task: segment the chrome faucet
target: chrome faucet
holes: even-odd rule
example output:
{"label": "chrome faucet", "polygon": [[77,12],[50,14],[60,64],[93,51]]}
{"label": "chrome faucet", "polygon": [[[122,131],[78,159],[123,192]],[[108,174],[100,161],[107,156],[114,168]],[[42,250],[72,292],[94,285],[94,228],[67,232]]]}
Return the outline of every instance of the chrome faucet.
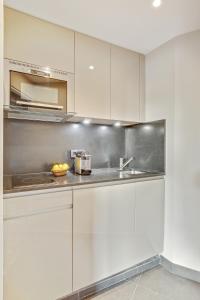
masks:
{"label": "chrome faucet", "polygon": [[120,158],[120,166],[119,170],[122,171],[123,171],[126,166],[133,160],[133,157],[129,158],[125,163],[123,158]]}

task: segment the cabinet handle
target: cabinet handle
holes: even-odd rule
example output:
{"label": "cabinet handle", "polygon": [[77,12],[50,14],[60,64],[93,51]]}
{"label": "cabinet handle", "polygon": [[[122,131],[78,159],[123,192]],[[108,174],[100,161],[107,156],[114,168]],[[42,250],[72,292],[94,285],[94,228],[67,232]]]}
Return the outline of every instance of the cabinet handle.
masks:
{"label": "cabinet handle", "polygon": [[47,71],[43,71],[39,70],[30,69],[30,73],[34,75],[45,77],[50,77],[51,73]]}

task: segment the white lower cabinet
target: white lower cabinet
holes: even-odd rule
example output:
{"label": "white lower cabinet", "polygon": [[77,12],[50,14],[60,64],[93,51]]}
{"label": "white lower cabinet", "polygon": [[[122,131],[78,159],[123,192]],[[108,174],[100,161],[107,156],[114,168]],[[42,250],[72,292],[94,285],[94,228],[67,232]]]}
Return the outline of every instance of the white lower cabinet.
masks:
{"label": "white lower cabinet", "polygon": [[148,181],[82,189],[74,191],[73,228],[73,269],[73,284],[74,290],[82,288],[102,279],[133,266],[161,252],[163,244],[164,206],[164,179]]}
{"label": "white lower cabinet", "polygon": [[135,183],[135,247],[135,254],[139,262],[141,262],[162,252],[163,250],[164,228],[164,180],[162,179],[160,180],[154,180]]}
{"label": "white lower cabinet", "polygon": [[74,192],[73,225],[74,235],[73,240],[74,244],[73,246],[74,256],[73,265],[74,269],[73,274],[73,281],[74,289],[76,290],[116,273],[134,264],[134,257],[132,254],[134,230],[134,184],[124,184],[76,190]]}
{"label": "white lower cabinet", "polygon": [[[164,179],[149,180],[141,182],[130,182],[105,186],[95,186],[79,188],[72,191],[48,192],[43,192],[32,195],[28,192],[22,195],[4,196],[4,300],[33,300],[37,299],[48,300],[55,300],[102,279],[131,267],[161,252],[163,248],[164,202]],[[72,197],[73,199],[73,217],[72,214]]]}
{"label": "white lower cabinet", "polygon": [[72,191],[60,192],[4,199],[4,296],[4,300],[55,300],[72,292],[72,197]]}

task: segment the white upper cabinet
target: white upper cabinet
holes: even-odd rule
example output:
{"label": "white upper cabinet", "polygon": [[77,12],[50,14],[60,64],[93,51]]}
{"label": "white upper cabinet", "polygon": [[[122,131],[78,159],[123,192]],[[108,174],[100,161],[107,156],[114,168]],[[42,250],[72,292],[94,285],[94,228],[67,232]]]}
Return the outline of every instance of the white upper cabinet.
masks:
{"label": "white upper cabinet", "polygon": [[111,119],[118,120],[127,121],[131,121],[136,122],[140,120],[140,54],[134,52],[120,47],[112,46],[111,49]]}
{"label": "white upper cabinet", "polygon": [[39,19],[9,8],[5,8],[5,29],[4,56],[7,58],[65,71],[75,73],[75,111],[78,117],[99,119],[106,120],[117,120],[131,123],[144,121],[144,56],[140,54],[108,43],[68,29]]}
{"label": "white upper cabinet", "polygon": [[88,117],[100,119],[110,119],[110,45],[106,43],[79,33],[75,33],[75,110],[78,116],[84,117]]}
{"label": "white upper cabinet", "polygon": [[39,19],[9,8],[5,8],[5,40],[4,57],[41,66],[48,67],[74,73],[74,32],[65,28]]}

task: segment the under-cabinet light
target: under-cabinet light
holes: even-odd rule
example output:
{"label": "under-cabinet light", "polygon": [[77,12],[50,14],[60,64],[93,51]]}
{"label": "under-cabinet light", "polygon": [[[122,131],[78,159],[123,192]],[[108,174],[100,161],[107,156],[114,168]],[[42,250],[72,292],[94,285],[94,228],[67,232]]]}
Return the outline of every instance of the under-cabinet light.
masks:
{"label": "under-cabinet light", "polygon": [[82,123],[87,125],[91,123],[91,120],[89,119],[85,119],[82,121],[84,122]]}
{"label": "under-cabinet light", "polygon": [[114,125],[116,127],[120,127],[121,125],[121,123],[119,122],[115,122]]}

